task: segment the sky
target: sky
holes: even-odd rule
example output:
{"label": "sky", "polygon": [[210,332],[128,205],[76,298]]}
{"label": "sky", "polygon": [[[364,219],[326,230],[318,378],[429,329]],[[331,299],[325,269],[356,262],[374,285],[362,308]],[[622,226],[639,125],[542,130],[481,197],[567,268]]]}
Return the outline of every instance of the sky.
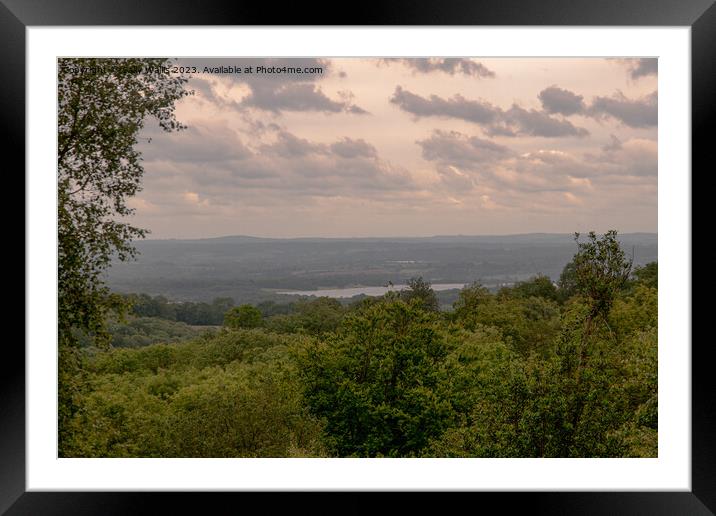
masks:
{"label": "sky", "polygon": [[[657,60],[632,58],[428,58],[181,59],[177,64],[197,68],[186,86],[195,93],[177,102],[176,116],[188,128],[178,133],[165,133],[150,119],[142,131],[138,147],[144,158],[143,190],[129,202],[136,211],[130,222],[151,231],[149,238],[204,238],[228,235],[275,237],[367,237],[506,234],[542,232],[567,233],[616,229],[620,232],[657,232]],[[300,68],[302,73],[283,72],[283,67]]]}

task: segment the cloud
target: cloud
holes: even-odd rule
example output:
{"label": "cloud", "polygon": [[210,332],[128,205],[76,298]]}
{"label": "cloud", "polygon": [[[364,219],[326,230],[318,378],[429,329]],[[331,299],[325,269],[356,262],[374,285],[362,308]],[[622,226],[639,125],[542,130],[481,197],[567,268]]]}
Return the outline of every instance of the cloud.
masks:
{"label": "cloud", "polygon": [[611,141],[603,146],[602,147],[602,152],[608,152],[617,151],[622,149],[622,144],[621,140],[617,137],[611,133],[610,137]]}
{"label": "cloud", "polygon": [[467,136],[455,131],[449,132],[437,130],[429,138],[415,142],[422,148],[422,156],[427,160],[444,162],[455,166],[473,168],[475,164],[490,163],[504,159],[514,154],[509,148],[474,136]]}
{"label": "cloud", "polygon": [[473,176],[461,170],[456,166],[452,165],[438,164],[436,170],[443,185],[447,187],[450,190],[456,192],[464,192],[474,188],[475,184]]}
{"label": "cloud", "polygon": [[346,105],[344,110],[348,113],[360,115],[369,114],[369,112],[359,106],[355,105]]}
{"label": "cloud", "polygon": [[[284,112],[307,112],[367,114],[367,111],[354,103],[350,92],[343,98],[333,99],[328,96],[317,83],[334,72],[332,62],[326,59],[301,58],[269,59],[183,59],[180,64],[184,66],[196,66],[202,73],[194,75],[190,82],[190,86],[199,92],[204,99],[219,106],[239,110],[250,108],[267,111],[277,114]],[[238,98],[230,87],[225,87],[225,83],[234,84],[244,84],[247,88],[247,92]],[[235,73],[236,70],[245,70],[251,66],[252,73]],[[231,72],[222,73],[223,69]]]}
{"label": "cloud", "polygon": [[207,199],[202,199],[198,193],[194,192],[185,192],[183,195],[184,200],[189,204],[199,207],[208,206],[210,204]]}
{"label": "cloud", "polygon": [[481,63],[465,58],[387,58],[379,61],[386,64],[399,63],[410,68],[416,72],[424,73],[441,72],[451,75],[458,73],[469,76],[481,78],[492,78],[497,75]]}
{"label": "cloud", "polygon": [[469,100],[458,94],[448,99],[444,99],[436,95],[425,98],[403,89],[398,85],[390,101],[401,109],[418,117],[428,117],[457,118],[483,126],[487,134],[491,136],[508,136],[527,135],[551,138],[565,136],[583,137],[589,134],[586,129],[577,127],[567,120],[551,117],[548,113],[537,111],[533,109],[527,110],[515,104],[510,109],[505,111],[483,100]]}
{"label": "cloud", "polygon": [[585,154],[586,161],[600,168],[602,175],[617,176],[636,176],[656,178],[658,171],[658,145],[656,141],[642,138],[635,138],[622,142],[612,135],[612,143],[602,147],[602,152],[596,155],[589,153]]}
{"label": "cloud", "polygon": [[635,80],[646,76],[657,76],[658,72],[658,58],[625,58],[623,59],[618,59],[618,61],[626,66],[630,77]]}
{"label": "cloud", "polygon": [[[577,114],[597,119],[612,118],[630,127],[641,128],[656,126],[658,121],[658,99],[656,91],[643,97],[635,99],[629,99],[619,90],[610,97],[602,96],[595,96],[588,107],[584,102],[582,96],[556,86],[552,86],[540,92],[539,97],[545,112],[550,113],[559,113],[566,116]],[[653,60],[643,60],[649,63]]]}
{"label": "cloud", "polygon": [[261,109],[278,113],[282,111],[312,111],[332,113],[336,113],[349,110],[351,106],[342,101],[331,100],[319,87],[313,84],[295,83],[288,83],[272,88],[252,88],[252,93],[239,104],[243,106]]}
{"label": "cloud", "polygon": [[456,118],[479,124],[489,124],[498,119],[501,114],[500,109],[485,101],[479,100],[469,100],[458,94],[447,100],[433,94],[427,99],[403,89],[401,86],[397,86],[390,102],[397,105],[401,109],[418,117],[426,117],[430,116]]}
{"label": "cloud", "polygon": [[334,143],[330,146],[331,151],[338,156],[345,158],[353,158],[360,157],[373,158],[377,157],[377,152],[374,146],[366,142],[362,139],[353,140],[353,139],[346,137],[341,140]]}
{"label": "cloud", "polygon": [[292,134],[283,130],[279,130],[276,137],[276,141],[270,144],[261,145],[260,150],[263,155],[274,156],[285,158],[298,158],[313,154],[326,154],[326,149],[324,145],[313,143],[305,139],[299,138]]}
{"label": "cloud", "polygon": [[601,152],[578,155],[554,150],[542,150],[524,154],[516,165],[517,169],[555,176],[569,176],[575,184],[587,179],[591,184],[598,183],[604,184],[623,181],[641,183],[650,183],[657,177],[658,156],[657,141],[643,138],[633,138],[622,142],[612,135],[610,143],[602,147]]}
{"label": "cloud", "polygon": [[283,129],[269,131],[264,142],[256,142],[250,147],[242,144],[236,132],[217,122],[210,132],[195,127],[194,132],[207,138],[198,137],[194,149],[210,142],[208,135],[221,145],[214,147],[209,159],[198,159],[181,149],[187,142],[177,133],[167,134],[142,147],[147,159],[145,163],[145,180],[149,193],[142,198],[144,202],[174,210],[187,205],[204,213],[230,206],[260,205],[266,202],[290,204],[311,202],[309,198],[349,197],[388,201],[419,190],[408,171],[380,158],[375,147],[364,140],[344,137],[328,143],[315,142],[298,136]]}
{"label": "cloud", "polygon": [[558,113],[567,116],[574,114],[583,112],[585,108],[582,96],[556,86],[550,86],[540,92],[539,97],[544,110],[548,113]]}
{"label": "cloud", "polygon": [[597,118],[611,117],[630,127],[637,128],[652,127],[657,126],[658,120],[658,100],[656,91],[648,95],[638,99],[628,99],[619,91],[610,97],[595,97],[592,102],[589,108],[589,113],[593,116]]}
{"label": "cloud", "polygon": [[429,138],[415,142],[422,148],[422,158],[435,163],[435,170],[440,180],[441,185],[450,191],[460,195],[476,188],[501,188],[514,179],[516,174],[508,167],[503,166],[518,156],[507,147],[473,136],[469,136],[456,131],[447,132],[436,129]]}
{"label": "cloud", "polygon": [[208,120],[194,120],[191,125],[181,131],[168,135],[158,128],[152,125],[145,128],[142,132],[142,137],[137,148],[141,152],[145,161],[163,160],[200,163],[210,163],[233,160],[244,160],[253,154],[238,138],[237,134],[222,121]]}
{"label": "cloud", "polygon": [[508,148],[483,139],[454,132],[434,131],[429,138],[415,142],[421,147],[423,158],[435,164],[435,171],[442,186],[458,197],[473,190],[478,190],[501,198],[507,195],[516,199],[522,195],[540,192],[567,192],[572,195],[562,197],[571,203],[578,204],[577,200],[593,191],[596,183],[603,185],[613,182],[626,181],[632,184],[642,185],[651,183],[656,175],[657,154],[655,141],[644,139],[633,139],[622,142],[605,145],[600,153],[579,155],[555,149],[543,149],[520,154]]}
{"label": "cloud", "polygon": [[[141,135],[154,140],[139,143],[145,159],[144,189],[133,201],[139,225],[152,228],[157,236],[194,234],[247,233],[281,235],[324,233],[345,235],[424,232],[498,232],[565,230],[574,224],[618,222],[637,229],[644,219],[648,228],[654,223],[657,186],[656,95],[639,97],[655,90],[653,76],[631,62],[639,81],[628,79],[626,64],[613,63],[605,75],[604,60],[574,61],[575,83],[547,77],[537,66],[519,67],[519,75],[507,74],[514,61],[495,69],[499,76],[485,74],[472,59],[393,59],[379,69],[373,60],[337,59],[304,59],[300,66],[323,65],[322,73],[247,75],[223,73],[196,74],[189,84],[197,93],[177,103],[177,117],[190,127],[185,132],[167,134],[147,126]],[[298,64],[294,60],[221,59],[211,65],[267,65]]]}
{"label": "cloud", "polygon": [[559,119],[552,117],[547,113],[531,109],[527,110],[517,105],[513,105],[503,116],[505,122],[504,125],[493,128],[488,128],[488,134],[499,134],[512,135],[508,133],[502,133],[503,128],[516,134],[553,138],[566,136],[581,137],[586,137],[589,133],[586,129],[574,126],[572,123],[565,119]]}
{"label": "cloud", "polygon": [[581,185],[586,187],[589,183],[580,180],[591,179],[600,174],[598,168],[592,165],[580,157],[567,152],[554,149],[541,149],[539,150],[522,154],[514,164],[515,170],[527,174],[538,175],[545,178],[552,178],[558,184],[565,186]]}
{"label": "cloud", "polygon": [[261,145],[260,149],[262,155],[275,156],[285,158],[298,158],[310,155],[333,155],[337,157],[348,159],[359,158],[377,158],[377,151],[375,147],[362,139],[353,139],[345,137],[329,145],[312,142],[306,139],[300,138],[287,131],[281,129],[277,131],[276,139],[273,143]]}

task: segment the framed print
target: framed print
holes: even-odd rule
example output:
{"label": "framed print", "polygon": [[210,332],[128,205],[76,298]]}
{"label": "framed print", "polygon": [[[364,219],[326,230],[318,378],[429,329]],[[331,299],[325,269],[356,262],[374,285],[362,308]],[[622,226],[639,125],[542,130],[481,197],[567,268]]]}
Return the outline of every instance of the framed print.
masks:
{"label": "framed print", "polygon": [[26,167],[26,349],[14,355],[3,385],[2,508],[7,514],[133,511],[151,491],[289,491],[467,491],[483,497],[515,496],[540,512],[708,514],[715,510],[712,389],[707,347],[691,339],[691,169],[706,167],[706,128],[713,114],[714,60],[712,44],[716,15],[712,2],[611,5],[526,3],[507,15],[503,4],[363,7],[347,25],[313,19],[288,7],[269,21],[252,7],[153,3],[138,11],[107,4],[7,2],[0,6],[5,76],[3,111],[9,153],[17,153]]}

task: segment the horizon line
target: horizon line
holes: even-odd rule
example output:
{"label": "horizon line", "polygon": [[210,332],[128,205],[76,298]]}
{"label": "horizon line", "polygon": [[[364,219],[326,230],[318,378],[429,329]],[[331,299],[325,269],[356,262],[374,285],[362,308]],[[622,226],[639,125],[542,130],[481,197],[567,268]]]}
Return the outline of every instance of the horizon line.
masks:
{"label": "horizon line", "polygon": [[[228,234],[219,236],[197,237],[178,237],[148,238],[135,240],[134,242],[161,241],[215,240],[233,238],[244,238],[262,240],[339,240],[364,240],[369,239],[378,240],[401,239],[422,239],[445,238],[453,238],[460,237],[464,238],[487,237],[513,237],[536,236],[563,236],[568,235],[572,236],[576,232],[531,232],[527,233],[507,233],[485,234],[436,234],[425,236],[411,236],[403,235],[381,236],[280,236],[261,236],[242,234]],[[618,236],[633,235],[658,235],[658,231],[633,231],[622,233],[618,231]],[[590,231],[583,231],[579,235],[587,235]],[[598,234],[604,234],[600,232],[594,232]]]}

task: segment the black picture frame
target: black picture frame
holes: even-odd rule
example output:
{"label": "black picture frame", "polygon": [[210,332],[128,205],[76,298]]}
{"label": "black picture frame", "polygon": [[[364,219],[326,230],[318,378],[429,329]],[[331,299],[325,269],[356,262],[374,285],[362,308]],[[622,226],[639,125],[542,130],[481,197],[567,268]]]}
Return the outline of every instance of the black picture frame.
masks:
{"label": "black picture frame", "polygon": [[[177,0],[0,0],[0,92],[0,143],[6,163],[12,156],[23,170],[25,162],[25,30],[27,26],[70,25],[408,25],[687,26],[691,27],[692,77],[692,190],[696,171],[703,175],[714,168],[708,128],[713,125],[716,93],[716,7],[713,0],[491,0],[487,1],[433,0],[418,4],[404,0],[353,4],[343,17],[322,15],[298,2],[267,7],[262,3]],[[519,504],[538,514],[712,514],[716,511],[716,421],[716,380],[709,357],[710,340],[692,342],[692,492],[578,492],[482,493],[469,494],[505,507]],[[173,506],[206,508],[211,496],[231,511],[233,497],[253,498],[260,495],[232,493],[133,493],[25,492],[25,352],[16,338],[5,342],[0,388],[0,514],[131,514],[154,513],[150,501],[160,502],[166,514]],[[374,503],[371,498],[352,494],[339,512],[362,512]],[[301,494],[293,510],[313,506],[316,512],[337,512],[333,509],[319,509],[312,494]],[[285,497],[273,495],[260,497],[264,512],[269,512]],[[425,507],[422,494],[414,493],[410,499]]]}

